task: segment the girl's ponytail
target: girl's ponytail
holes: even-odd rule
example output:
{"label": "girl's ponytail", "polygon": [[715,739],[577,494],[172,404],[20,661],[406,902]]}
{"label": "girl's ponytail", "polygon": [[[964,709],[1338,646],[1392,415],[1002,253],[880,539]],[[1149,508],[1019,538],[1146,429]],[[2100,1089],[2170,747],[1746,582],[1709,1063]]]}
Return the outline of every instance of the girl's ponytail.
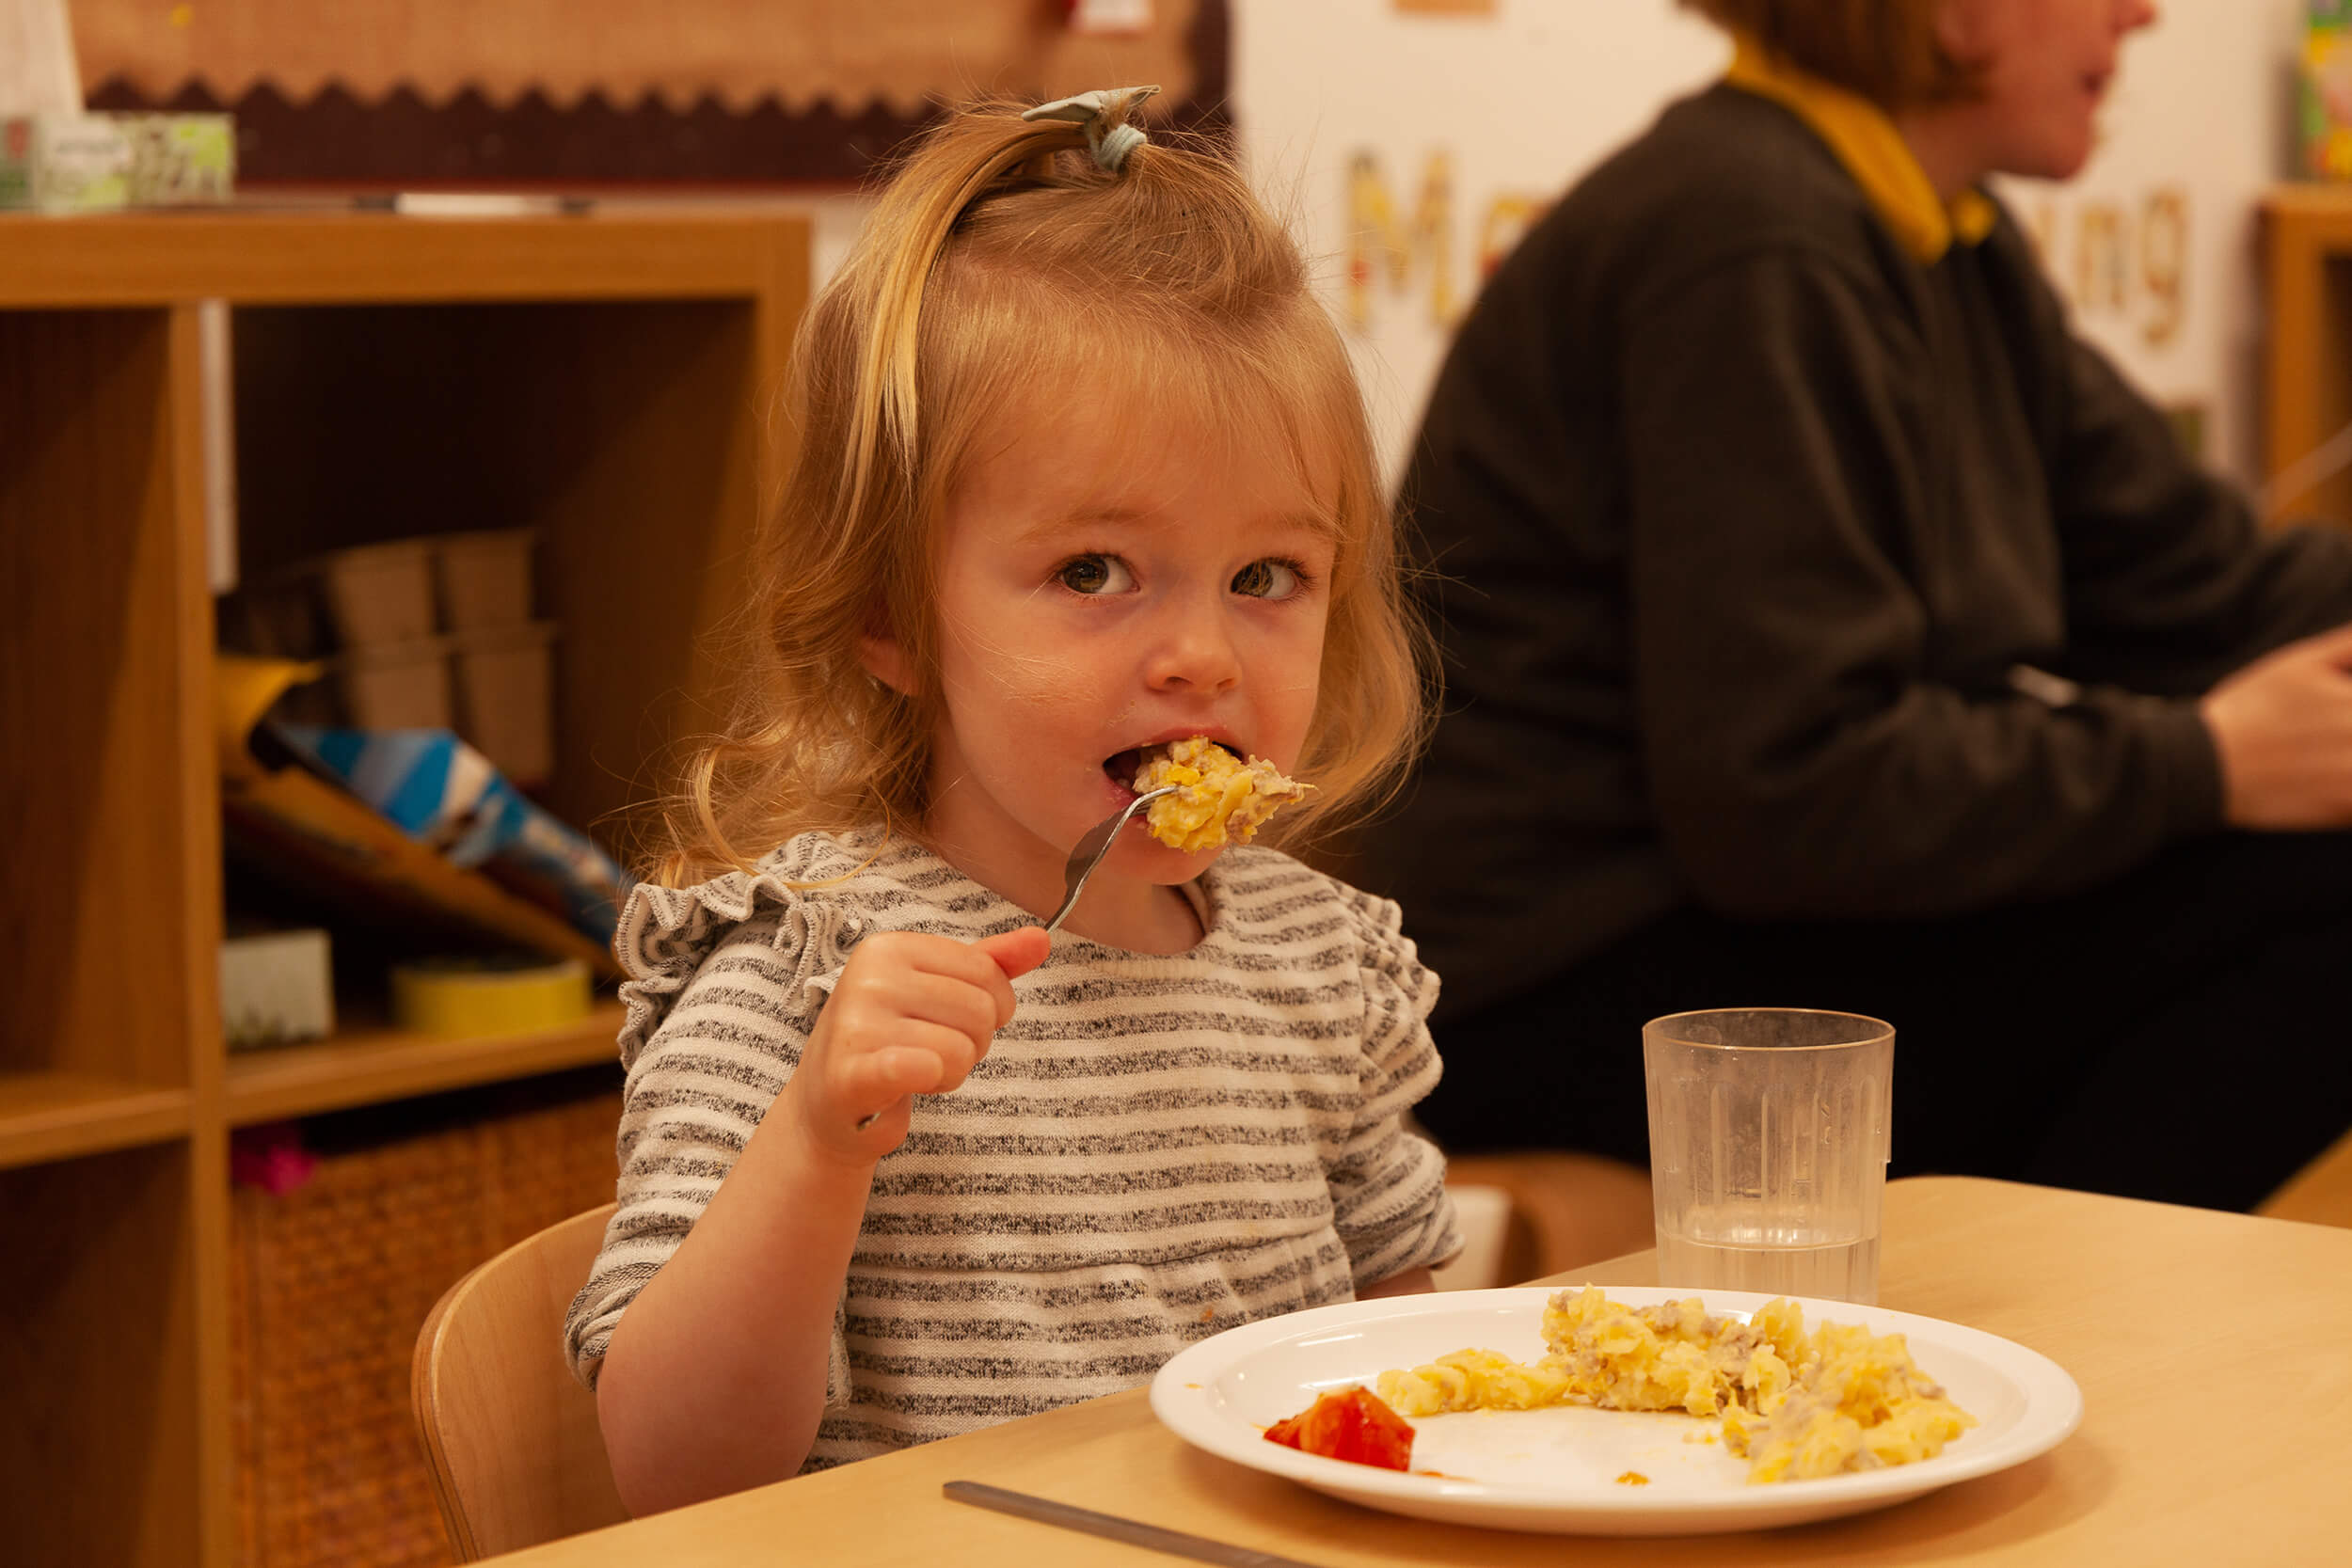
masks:
{"label": "girl's ponytail", "polygon": [[874,467],[885,455],[910,476],[916,465],[918,428],[917,370],[921,308],[929,281],[947,241],[970,206],[1006,182],[1007,176],[1053,153],[1084,147],[1083,132],[1067,122],[1031,122],[1008,115],[959,115],[893,182],[867,223],[872,244],[864,260],[876,274],[864,288],[867,327],[853,383],[847,388],[851,413],[844,514],[854,518],[865,510]]}

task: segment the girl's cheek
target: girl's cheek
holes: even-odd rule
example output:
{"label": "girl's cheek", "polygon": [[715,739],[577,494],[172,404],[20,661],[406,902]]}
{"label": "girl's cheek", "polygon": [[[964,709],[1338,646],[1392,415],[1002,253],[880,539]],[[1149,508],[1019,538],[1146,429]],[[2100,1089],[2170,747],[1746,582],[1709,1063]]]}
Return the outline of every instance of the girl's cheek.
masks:
{"label": "girl's cheek", "polygon": [[1089,688],[1089,673],[1083,662],[1065,656],[1032,654],[1009,655],[991,661],[987,667],[1000,695],[1008,700],[1037,707],[1064,707]]}

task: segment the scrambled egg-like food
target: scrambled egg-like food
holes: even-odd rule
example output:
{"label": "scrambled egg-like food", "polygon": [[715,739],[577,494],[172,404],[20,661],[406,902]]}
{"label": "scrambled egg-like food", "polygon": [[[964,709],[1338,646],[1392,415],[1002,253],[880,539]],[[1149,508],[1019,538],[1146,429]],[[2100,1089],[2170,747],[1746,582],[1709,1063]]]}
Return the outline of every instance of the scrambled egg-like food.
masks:
{"label": "scrambled egg-like food", "polygon": [[1172,847],[1193,852],[1234,840],[1247,843],[1279,806],[1300,800],[1312,786],[1285,778],[1270,762],[1253,757],[1245,762],[1205,736],[1190,736],[1146,752],[1133,784],[1139,795],[1168,784],[1179,785],[1177,793],[1153,801],[1147,811],[1152,836]]}
{"label": "scrambled egg-like food", "polygon": [[1592,1288],[1556,1293],[1544,1310],[1543,1332],[1549,1352],[1532,1366],[1477,1348],[1454,1352],[1422,1367],[1380,1373],[1377,1396],[1406,1417],[1478,1409],[1529,1409],[1568,1402],[1631,1411],[1679,1411],[1699,1417],[1721,1417],[1726,1448],[1748,1460],[1750,1483],[1823,1476],[1927,1460],[1976,1422],[1913,1362],[1902,1335],[1874,1336],[1862,1326],[1826,1323],[1807,1337],[1801,1309],[1786,1298],[1772,1299],[1747,1323],[1708,1314],[1698,1297],[1633,1309]]}

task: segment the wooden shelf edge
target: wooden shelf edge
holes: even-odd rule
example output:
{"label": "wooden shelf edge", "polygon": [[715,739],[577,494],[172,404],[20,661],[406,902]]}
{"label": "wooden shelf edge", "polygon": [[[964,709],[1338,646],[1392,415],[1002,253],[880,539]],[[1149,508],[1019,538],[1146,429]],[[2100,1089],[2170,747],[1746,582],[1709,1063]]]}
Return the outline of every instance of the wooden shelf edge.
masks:
{"label": "wooden shelf edge", "polygon": [[192,1123],[193,1095],[189,1089],[138,1085],[91,1075],[55,1071],[0,1072],[0,1168],[20,1167],[187,1136]]}
{"label": "wooden shelf edge", "polygon": [[465,218],[413,217],[365,212],[221,210],[73,214],[0,214],[0,309],[149,308],[205,296],[255,305],[627,301],[758,297],[770,285],[775,237],[788,231],[803,249],[814,221],[803,209],[680,205],[615,208],[590,214]]}
{"label": "wooden shelf edge", "polygon": [[2259,199],[2260,208],[2270,212],[2300,214],[2311,214],[2330,216],[2352,213],[2352,183],[2312,180],[2291,180],[2273,182],[2264,190]]}
{"label": "wooden shelf edge", "polygon": [[448,1038],[381,1027],[354,1031],[316,1044],[273,1048],[230,1055],[226,1077],[227,1120],[236,1126],[356,1107],[612,1061],[624,1009],[618,1002],[605,1002],[577,1022],[551,1029],[503,1036]]}

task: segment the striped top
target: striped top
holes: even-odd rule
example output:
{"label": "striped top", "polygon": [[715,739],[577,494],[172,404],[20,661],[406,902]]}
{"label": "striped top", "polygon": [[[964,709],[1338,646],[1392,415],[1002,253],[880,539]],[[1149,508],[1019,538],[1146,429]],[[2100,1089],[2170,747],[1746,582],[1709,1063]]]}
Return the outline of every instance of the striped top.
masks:
{"label": "striped top", "polygon": [[[1438,1153],[1400,1119],[1438,1080],[1438,1062],[1424,1022],[1438,984],[1399,931],[1399,910],[1268,848],[1232,847],[1187,889],[1207,934],[1183,955],[1137,955],[1060,932],[1045,963],[1013,983],[1019,1010],[960,1089],[916,1099],[908,1138],[879,1164],[836,1319],[824,1413],[807,1467],[823,1467],[1138,1385],[1184,1346],[1236,1324],[1352,1297],[1358,1288],[1446,1258],[1459,1247]],[[640,886],[624,913],[615,945],[629,974],[620,1048],[628,1077],[618,1141],[618,1209],[564,1328],[579,1377],[593,1387],[613,1325],[689,1230],[793,1069],[819,1007],[857,942],[875,931],[921,931],[977,941],[1033,918],[915,843],[813,833],[796,837],[754,868],[685,890]]]}

